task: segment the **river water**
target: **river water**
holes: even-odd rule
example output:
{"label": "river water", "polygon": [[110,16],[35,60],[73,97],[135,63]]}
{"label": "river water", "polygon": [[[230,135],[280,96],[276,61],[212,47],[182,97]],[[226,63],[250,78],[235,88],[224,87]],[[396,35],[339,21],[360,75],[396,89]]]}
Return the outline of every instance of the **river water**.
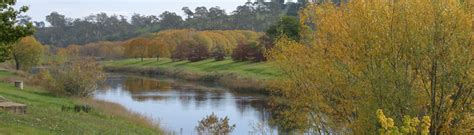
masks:
{"label": "river water", "polygon": [[238,94],[222,88],[204,86],[199,84],[180,81],[169,79],[155,79],[124,75],[110,74],[104,86],[97,90],[94,97],[101,100],[117,103],[132,111],[140,114],[158,122],[163,129],[178,134],[196,134],[195,128],[198,124],[198,121],[213,113],[220,117],[228,117],[231,124],[235,124],[237,128],[231,133],[236,135],[247,134],[257,134],[263,132],[274,132],[274,128],[269,126],[268,121],[270,114],[267,110],[266,96],[254,94]]}

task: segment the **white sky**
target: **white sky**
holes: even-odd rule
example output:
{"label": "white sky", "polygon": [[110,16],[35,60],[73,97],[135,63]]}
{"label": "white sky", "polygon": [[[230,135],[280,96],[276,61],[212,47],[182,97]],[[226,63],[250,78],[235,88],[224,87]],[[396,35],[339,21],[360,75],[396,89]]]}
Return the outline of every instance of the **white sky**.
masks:
{"label": "white sky", "polygon": [[124,15],[129,17],[135,13],[138,13],[148,15],[158,15],[165,11],[170,11],[175,12],[179,15],[183,15],[181,8],[185,6],[190,7],[193,11],[198,6],[202,6],[211,7],[218,6],[226,10],[227,13],[234,11],[238,5],[242,5],[248,0],[17,0],[17,6],[27,5],[31,8],[27,13],[27,15],[32,17],[33,21],[44,21],[47,14],[48,16],[51,12],[56,11],[69,17],[74,18],[81,18],[95,13],[104,12],[108,14],[113,14]]}

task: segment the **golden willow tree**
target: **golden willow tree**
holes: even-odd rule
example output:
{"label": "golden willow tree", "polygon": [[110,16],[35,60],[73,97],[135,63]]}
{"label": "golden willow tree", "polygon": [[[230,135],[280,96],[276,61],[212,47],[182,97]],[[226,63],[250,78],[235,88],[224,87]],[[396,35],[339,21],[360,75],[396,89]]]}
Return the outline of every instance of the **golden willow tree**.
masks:
{"label": "golden willow tree", "polygon": [[149,51],[150,45],[150,41],[149,39],[141,38],[135,38],[137,39],[133,39],[127,44],[125,44],[124,49],[126,53],[129,57],[136,58],[140,58],[142,62],[145,58],[149,57],[150,53]]}
{"label": "golden willow tree", "polygon": [[270,54],[272,60],[284,73],[288,79],[274,83],[276,95],[284,100],[279,102],[283,109],[275,115],[284,118],[276,122],[283,125],[283,129],[294,129],[311,130],[315,132],[327,132],[365,134],[376,133],[381,127],[374,112],[381,108],[388,116],[393,118],[396,125],[402,125],[404,116],[420,117],[430,116],[430,133],[435,134],[445,133],[452,134],[459,134],[471,132],[473,121],[472,117],[474,77],[474,63],[473,8],[470,0],[354,0],[347,3],[336,6],[332,4],[310,5],[301,11],[301,22],[307,25],[300,41],[294,41],[282,38]]}
{"label": "golden willow tree", "polygon": [[31,68],[40,64],[40,62],[44,49],[43,45],[37,41],[34,37],[30,36],[22,38],[18,43],[17,43],[13,45],[12,53],[13,57],[13,62],[14,60],[16,70],[22,70],[27,71],[31,69]]}

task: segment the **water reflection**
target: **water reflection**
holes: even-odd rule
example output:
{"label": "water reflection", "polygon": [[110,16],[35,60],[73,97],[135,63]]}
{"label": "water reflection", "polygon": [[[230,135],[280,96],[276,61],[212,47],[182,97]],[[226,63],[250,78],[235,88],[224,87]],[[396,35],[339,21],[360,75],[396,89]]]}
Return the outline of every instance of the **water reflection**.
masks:
{"label": "water reflection", "polygon": [[266,102],[264,96],[252,95],[236,94],[223,89],[206,87],[195,84],[163,79],[154,79],[117,75],[110,75],[107,80],[105,85],[96,92],[95,98],[118,103],[131,110],[147,116],[155,120],[159,120],[162,126],[167,129],[174,131],[179,134],[181,130],[183,134],[194,134],[194,128],[199,120],[213,112],[220,117],[228,116],[232,124],[238,125],[232,134],[250,134],[254,129],[253,125],[257,123],[263,123],[265,128],[270,128],[267,122],[271,115],[267,110]]}

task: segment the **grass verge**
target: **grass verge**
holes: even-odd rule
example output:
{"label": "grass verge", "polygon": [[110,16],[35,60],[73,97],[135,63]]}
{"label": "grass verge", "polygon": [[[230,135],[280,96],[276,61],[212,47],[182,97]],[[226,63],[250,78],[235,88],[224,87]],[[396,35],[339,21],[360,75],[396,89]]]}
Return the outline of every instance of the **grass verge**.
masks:
{"label": "grass verge", "polygon": [[277,70],[266,63],[242,62],[234,62],[229,59],[223,61],[205,60],[197,62],[182,61],[174,62],[169,59],[160,59],[160,61],[156,61],[156,59],[146,59],[142,61],[139,59],[125,59],[127,60],[109,61],[104,62],[105,69],[110,72],[125,73],[131,73],[149,76],[165,76],[180,79],[191,81],[212,82],[235,91],[242,92],[267,93],[265,80],[279,79],[280,74]]}

